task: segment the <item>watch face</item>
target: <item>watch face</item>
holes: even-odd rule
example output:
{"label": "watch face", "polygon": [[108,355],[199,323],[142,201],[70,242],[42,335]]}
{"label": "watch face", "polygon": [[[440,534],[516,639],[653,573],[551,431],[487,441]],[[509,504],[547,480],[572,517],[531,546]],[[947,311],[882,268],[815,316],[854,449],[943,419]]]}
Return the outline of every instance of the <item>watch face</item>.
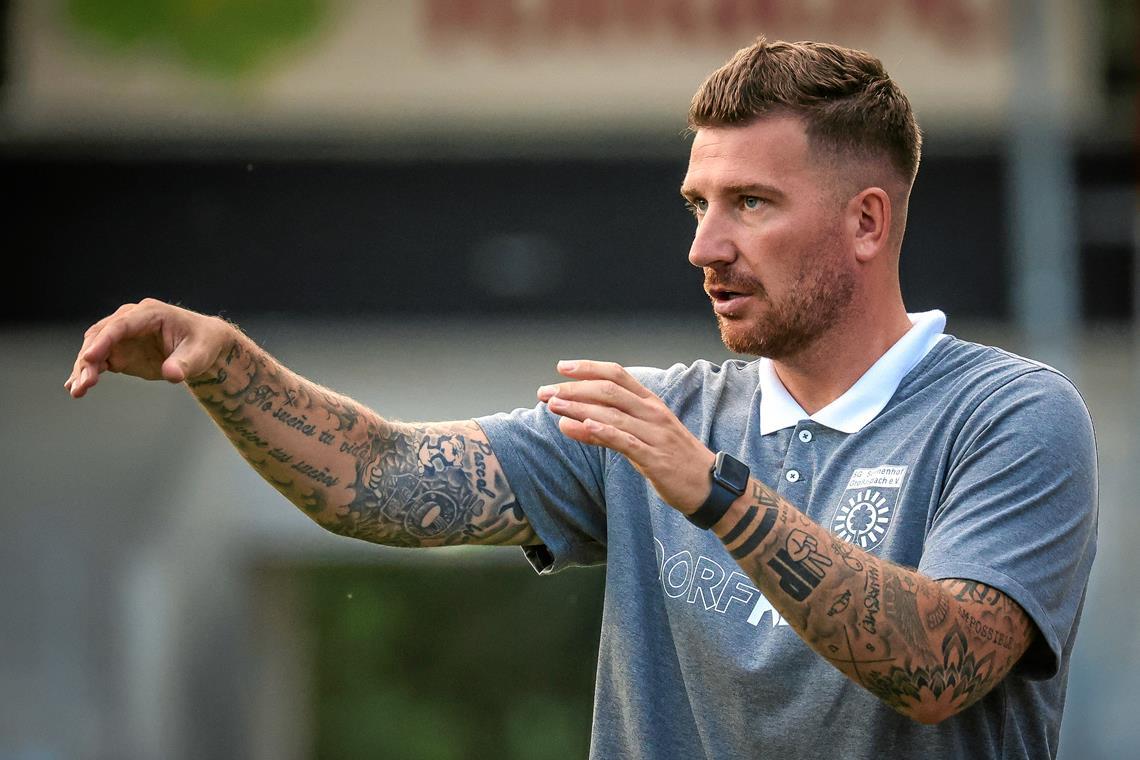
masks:
{"label": "watch face", "polygon": [[715,473],[718,481],[738,494],[742,494],[746,488],[750,473],[748,466],[731,456],[719,451]]}

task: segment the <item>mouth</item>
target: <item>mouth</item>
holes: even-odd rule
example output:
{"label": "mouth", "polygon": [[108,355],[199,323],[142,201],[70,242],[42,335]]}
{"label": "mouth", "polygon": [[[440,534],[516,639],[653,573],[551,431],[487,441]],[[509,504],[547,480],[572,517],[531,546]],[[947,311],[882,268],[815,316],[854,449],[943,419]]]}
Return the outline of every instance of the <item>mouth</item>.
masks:
{"label": "mouth", "polygon": [[753,294],[731,290],[725,288],[713,287],[707,291],[716,313],[722,315],[727,315],[739,310]]}

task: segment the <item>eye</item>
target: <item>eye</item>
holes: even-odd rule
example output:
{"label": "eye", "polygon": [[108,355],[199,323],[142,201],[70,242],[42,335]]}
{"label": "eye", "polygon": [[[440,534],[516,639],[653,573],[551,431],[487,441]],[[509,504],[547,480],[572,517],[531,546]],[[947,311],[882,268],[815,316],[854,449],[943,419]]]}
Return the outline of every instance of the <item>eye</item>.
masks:
{"label": "eye", "polygon": [[754,196],[745,196],[743,199],[743,205],[748,209],[757,209],[762,205],[763,201],[761,198]]}
{"label": "eye", "polygon": [[686,200],[684,204],[687,209],[695,216],[698,216],[706,212],[708,204],[706,200],[698,198],[693,200]]}

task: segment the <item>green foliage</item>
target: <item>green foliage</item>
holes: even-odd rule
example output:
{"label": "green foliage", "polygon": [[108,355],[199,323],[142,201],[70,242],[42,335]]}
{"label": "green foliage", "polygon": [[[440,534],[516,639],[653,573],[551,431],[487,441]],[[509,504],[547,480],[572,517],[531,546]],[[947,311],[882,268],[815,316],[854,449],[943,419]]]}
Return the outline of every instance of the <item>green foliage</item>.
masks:
{"label": "green foliage", "polygon": [[248,73],[274,54],[313,35],[326,12],[324,0],[66,0],[67,15],[73,26],[119,53],[136,52],[141,48],[174,59],[195,70],[219,77],[233,77]]}
{"label": "green foliage", "polygon": [[316,689],[312,697],[316,720],[317,757],[341,760],[395,758],[414,760],[463,760],[479,758],[584,758],[588,748],[604,577],[602,569],[577,570],[541,579],[521,562],[518,567],[456,565],[392,567],[324,567],[307,571],[310,613],[316,637]]}

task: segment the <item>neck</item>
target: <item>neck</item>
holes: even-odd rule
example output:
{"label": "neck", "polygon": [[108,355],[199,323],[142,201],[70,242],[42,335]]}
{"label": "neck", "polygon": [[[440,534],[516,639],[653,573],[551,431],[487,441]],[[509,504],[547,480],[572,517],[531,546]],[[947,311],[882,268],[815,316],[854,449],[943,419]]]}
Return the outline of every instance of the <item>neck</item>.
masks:
{"label": "neck", "polygon": [[858,316],[835,326],[806,349],[795,356],[773,361],[774,370],[789,393],[809,415],[825,407],[845,392],[912,327],[900,296],[889,306],[878,310],[854,308],[849,312]]}

